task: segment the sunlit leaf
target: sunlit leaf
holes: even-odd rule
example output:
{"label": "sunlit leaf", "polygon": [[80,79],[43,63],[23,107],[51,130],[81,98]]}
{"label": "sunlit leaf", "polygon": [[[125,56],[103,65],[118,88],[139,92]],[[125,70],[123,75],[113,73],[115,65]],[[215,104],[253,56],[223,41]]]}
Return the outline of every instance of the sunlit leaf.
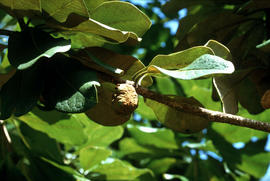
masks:
{"label": "sunlit leaf", "polygon": [[61,113],[55,111],[51,111],[43,112],[45,111],[34,110],[34,112],[33,113],[29,113],[21,117],[18,119],[24,122],[29,126],[34,129],[42,132],[47,134],[50,137],[55,139],[60,142],[65,144],[76,145],[81,145],[87,142],[87,136],[84,132],[84,128],[79,121],[71,116]]}
{"label": "sunlit leaf", "polygon": [[73,114],[72,117],[83,124],[85,128],[84,129],[84,134],[87,135],[88,139],[88,140],[83,146],[83,147],[88,146],[95,146],[104,147],[108,146],[115,141],[122,137],[124,131],[122,126],[115,126],[111,127],[107,126],[103,126],[92,121],[84,114]]}
{"label": "sunlit leaf", "polygon": [[98,147],[93,147],[89,146],[80,150],[80,163],[83,169],[87,170],[92,168],[96,166],[101,163],[101,161],[105,160],[106,158],[112,154],[112,151],[104,148]]}
{"label": "sunlit leaf", "polygon": [[214,53],[210,48],[203,46],[196,46],[198,47],[189,48],[189,49],[174,53],[167,55],[159,55],[155,56],[149,64],[150,65],[154,65],[160,67],[164,69],[178,69],[183,68],[187,66],[193,62],[195,60],[205,54],[214,54]]}
{"label": "sunlit leaf", "polygon": [[106,180],[133,180],[142,175],[150,172],[151,173],[149,169],[138,169],[134,167],[128,163],[126,163],[120,160],[114,159],[111,158],[104,161],[101,165],[91,171],[93,172],[89,175],[91,179],[96,180],[101,180],[106,178]]}
{"label": "sunlit leaf", "polygon": [[175,140],[173,132],[171,130],[163,128],[163,129],[152,128],[150,127],[139,126],[127,125],[128,131],[129,131],[133,138],[135,138],[137,142],[143,145],[150,145],[154,146],[158,148],[176,149],[179,147],[178,146]]}
{"label": "sunlit leaf", "polygon": [[22,0],[1,0],[0,4],[1,4],[12,9],[13,10],[36,10],[40,11],[41,9],[41,1],[39,0],[26,0],[28,1]]}
{"label": "sunlit leaf", "polygon": [[140,37],[150,28],[151,24],[151,22],[149,18],[141,11],[135,6],[131,4],[126,2],[110,1],[102,4],[95,9],[91,14],[91,18],[102,23],[114,28],[124,31],[134,32],[138,37]]}
{"label": "sunlit leaf", "polygon": [[67,0],[62,0],[58,1],[50,0],[42,0],[41,2],[41,6],[43,10],[47,12],[49,16],[60,22],[64,22],[71,13],[75,13],[86,17],[89,17],[88,11],[86,6],[84,0],[71,0],[73,1]]}
{"label": "sunlit leaf", "polygon": [[174,78],[187,80],[194,79],[202,77],[211,76],[215,76],[219,74],[230,74],[234,71],[234,67],[232,63],[221,58],[213,55],[206,54],[201,56],[185,67],[183,68],[178,68],[176,67],[174,68],[179,70],[168,70],[155,65],[150,65],[147,70],[149,74],[154,75],[163,74]]}

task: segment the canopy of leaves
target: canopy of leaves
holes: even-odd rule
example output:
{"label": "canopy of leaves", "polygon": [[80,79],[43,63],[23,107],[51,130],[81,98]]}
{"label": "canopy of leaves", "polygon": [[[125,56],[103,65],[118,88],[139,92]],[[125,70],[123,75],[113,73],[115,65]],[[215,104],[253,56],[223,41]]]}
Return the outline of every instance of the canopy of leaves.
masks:
{"label": "canopy of leaves", "polygon": [[[264,176],[270,161],[270,152],[264,149],[268,138],[266,133],[230,125],[214,123],[208,125],[208,121],[197,116],[171,108],[158,102],[140,97],[138,107],[133,114],[121,114],[112,109],[112,100],[116,86],[111,79],[112,76],[124,80],[133,80],[139,85],[168,96],[177,101],[204,107],[208,109],[221,111],[263,121],[269,121],[269,80],[270,76],[269,65],[270,47],[269,49],[270,5],[268,0],[254,0],[250,1],[236,0],[168,0],[163,6],[159,0],[146,1],[144,6],[116,0],[0,0],[0,13],[1,29],[12,30],[7,41],[5,37],[0,37],[1,64],[0,71],[0,121],[0,176],[5,180],[67,180],[87,181],[92,180],[135,180],[140,181],[157,180],[258,180]],[[177,21],[179,25],[175,36],[164,24]],[[183,18],[178,18],[178,12],[184,8],[188,14]],[[243,148],[236,148],[234,143],[243,143]]]}

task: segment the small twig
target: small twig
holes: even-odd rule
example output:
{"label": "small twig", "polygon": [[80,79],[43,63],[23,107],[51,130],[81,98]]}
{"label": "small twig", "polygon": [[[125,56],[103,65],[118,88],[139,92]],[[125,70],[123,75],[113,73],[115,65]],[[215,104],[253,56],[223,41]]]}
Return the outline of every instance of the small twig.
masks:
{"label": "small twig", "polygon": [[2,29],[0,29],[0,35],[4,35],[9,36],[13,34],[15,32],[13,31]]}

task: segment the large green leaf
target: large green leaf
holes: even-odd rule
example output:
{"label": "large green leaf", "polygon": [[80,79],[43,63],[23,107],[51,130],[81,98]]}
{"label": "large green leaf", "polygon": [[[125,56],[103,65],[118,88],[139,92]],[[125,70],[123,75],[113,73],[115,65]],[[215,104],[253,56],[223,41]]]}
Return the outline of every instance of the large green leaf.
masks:
{"label": "large green leaf", "polygon": [[138,169],[134,167],[128,163],[126,163],[120,160],[110,158],[106,160],[101,164],[97,168],[93,169],[89,176],[91,179],[96,180],[134,180],[138,177],[144,174],[151,173],[151,171],[147,169]]}
{"label": "large green leaf", "polygon": [[148,107],[145,103],[143,99],[145,99],[141,96],[139,96],[139,99],[138,108],[134,111],[143,117],[144,118],[150,120],[155,120],[156,118],[155,114],[154,113],[151,108]]}
{"label": "large green leaf", "polygon": [[30,67],[42,57],[46,57],[50,58],[55,54],[59,52],[66,52],[71,48],[70,41],[60,38],[55,39],[47,33],[38,29],[32,28],[28,28],[21,32],[16,32],[12,34],[9,38],[8,45],[8,58],[11,64],[19,69],[25,69]]}
{"label": "large green leaf", "polygon": [[165,157],[166,158],[157,159],[152,161],[147,167],[152,170],[155,174],[161,174],[166,173],[169,169],[171,167],[178,162],[177,161],[175,158]]}
{"label": "large green leaf", "polygon": [[203,46],[196,46],[198,47],[189,48],[189,49],[174,53],[167,55],[159,55],[155,56],[149,64],[150,66],[152,65],[160,67],[164,69],[178,69],[183,68],[189,65],[190,64],[195,60],[205,54],[214,54],[214,52],[210,48]]}
{"label": "large green leaf", "polygon": [[84,0],[71,0],[73,1],[67,0],[60,0],[56,1],[52,0],[42,0],[41,2],[41,6],[43,10],[47,12],[49,16],[60,22],[65,22],[68,17],[71,13],[75,13],[79,15],[81,15],[85,17],[89,17],[88,10],[85,4]]}
{"label": "large green leaf", "polygon": [[266,139],[261,140],[256,142],[249,142],[243,149],[239,150],[234,149],[231,144],[224,139],[222,135],[219,134],[211,129],[210,128],[208,135],[212,140],[215,146],[221,155],[228,164],[231,169],[233,169],[237,168],[243,171],[248,173],[257,178],[258,178],[262,177],[265,173],[267,169],[269,162],[270,158],[270,154],[269,153],[264,151],[265,143],[266,143]]}
{"label": "large green leaf", "polygon": [[100,161],[106,160],[106,158],[112,154],[112,152],[111,150],[100,147],[97,147],[89,146],[80,150],[80,163],[83,169],[86,170],[90,169],[94,167],[98,167],[96,166],[102,162]]}
{"label": "large green leaf", "polygon": [[232,63],[221,58],[213,55],[206,54],[201,56],[185,67],[179,69],[177,66],[174,68],[179,70],[168,70],[155,65],[150,65],[147,70],[148,73],[155,76],[160,74],[164,74],[166,75],[174,78],[187,80],[201,78],[199,77],[204,77],[215,76],[219,74],[230,74],[234,72],[234,66]]}
{"label": "large green leaf", "polygon": [[117,140],[122,137],[123,133],[124,132],[123,127],[119,126],[110,127],[106,126],[103,126],[92,121],[84,114],[73,114],[72,117],[78,121],[80,121],[84,126],[84,134],[87,135],[88,139],[88,140],[83,146],[83,147],[88,146],[93,146],[104,147],[108,146],[113,142]]}
{"label": "large green leaf", "polygon": [[47,134],[49,137],[53,138],[62,143],[72,145],[81,145],[87,142],[87,135],[85,134],[83,125],[81,124],[79,120],[78,120],[72,116],[62,113],[54,111],[48,111],[46,112],[35,109],[32,112],[20,117],[19,120],[20,120],[24,122],[29,126],[34,129]]}
{"label": "large green leaf", "polygon": [[[255,129],[243,128],[231,125],[215,123],[213,123],[212,126],[213,129],[223,136],[225,140],[231,143],[242,142],[246,143],[247,142],[253,137],[258,137],[256,138],[261,139],[267,137],[267,133],[261,131],[253,130]],[[240,106],[238,115],[251,119],[260,120],[260,121],[269,122],[269,116],[270,110],[267,110],[259,114],[255,115],[251,115],[247,110]]]}
{"label": "large green leaf", "polygon": [[[53,179],[57,178],[57,180],[61,180],[66,181],[66,180],[79,181],[88,181],[90,180],[84,177],[84,176],[74,169],[72,167],[61,164],[59,164],[51,160],[47,159],[43,157],[41,157],[41,161],[43,161],[47,165],[39,167],[37,168],[43,168],[45,171],[46,169],[45,174],[51,174],[54,173],[55,175],[54,177],[52,176],[48,178],[45,177],[45,179],[49,180],[53,180]],[[48,170],[48,171],[46,170],[47,168]],[[49,175],[45,175],[47,176]],[[50,173],[51,172],[53,173]],[[59,177],[56,177],[57,176]]]}
{"label": "large green leaf", "polygon": [[4,5],[4,6],[8,7],[13,10],[36,10],[40,11],[41,9],[41,0],[1,0],[0,4]]}
{"label": "large green leaf", "polygon": [[[179,132],[188,134],[193,133],[199,132],[200,131],[208,126],[208,120],[192,114],[177,110],[168,106],[153,100],[147,98],[146,103],[154,112],[158,120],[159,121],[167,127]],[[170,96],[176,101],[182,102],[184,103],[191,104],[199,106],[202,106],[201,103],[192,97],[191,98],[187,98],[176,96]]]}
{"label": "large green leaf", "polygon": [[132,136],[137,142],[143,145],[149,145],[154,146],[158,148],[176,149],[179,147],[178,146],[175,139],[174,134],[171,130],[163,128],[163,129],[152,128],[148,127],[140,126],[134,126],[130,124],[127,127],[129,132]]}
{"label": "large green leaf", "polygon": [[127,156],[125,155],[131,156],[133,154],[143,154],[147,155],[148,158],[149,156],[150,155],[154,155],[157,149],[155,146],[154,149],[152,149],[145,147],[145,145],[142,145],[138,144],[134,138],[125,138],[119,142],[119,147],[121,156]]}
{"label": "large green leaf", "polygon": [[40,71],[42,72],[40,68],[41,67],[36,66],[29,69],[22,71],[17,71],[13,77],[7,81],[7,83],[3,85],[3,86],[0,92],[0,99],[1,119],[6,119],[11,116],[12,112],[16,116],[20,116],[27,113],[28,112],[37,104],[37,102],[42,90],[44,82],[41,75]]}
{"label": "large green leaf", "polygon": [[119,1],[117,0],[94,0],[96,1],[90,0],[86,0],[85,3],[87,7],[90,14],[94,11],[92,10],[94,10],[103,3],[105,2],[112,1]]}
{"label": "large green leaf", "polygon": [[[238,102],[236,96],[236,92],[234,88],[245,76],[248,71],[246,71],[240,73],[218,77],[214,77],[213,80],[214,85],[221,100],[223,104],[223,112],[232,114],[236,114],[238,111]],[[232,56],[228,48],[226,47],[222,44],[214,40],[210,40],[204,45],[211,48],[214,52],[214,54],[218,56],[227,60],[232,61]]]}
{"label": "large green leaf", "polygon": [[31,152],[37,154],[46,158],[54,161],[60,164],[63,164],[63,158],[61,154],[60,155],[60,150],[55,140],[50,138],[45,134],[39,131],[37,131],[31,128],[26,124],[22,122],[21,124],[20,122],[20,131],[28,145]]}
{"label": "large green leaf", "polygon": [[76,113],[84,112],[94,106],[97,102],[97,93],[96,86],[100,85],[97,81],[97,76],[95,71],[88,69],[75,60],[64,56],[62,54],[51,59],[47,71],[51,73],[46,78],[46,84],[45,89],[42,95],[45,100],[45,105],[56,109],[63,112]]}
{"label": "large green leaf", "polygon": [[129,3],[126,2],[110,1],[102,4],[95,9],[91,14],[91,18],[99,22],[122,31],[126,31],[133,32],[139,37],[141,37],[150,27],[151,26],[151,22],[149,18],[141,11],[133,5]]}
{"label": "large green leaf", "polygon": [[247,78],[246,78],[238,84],[237,94],[240,104],[246,109],[247,109],[250,114],[257,114],[263,111],[264,111],[264,109],[261,104],[260,102],[261,100],[261,96],[258,90],[258,89],[251,79]]}
{"label": "large green leaf", "polygon": [[[67,38],[71,38],[72,42],[76,41],[76,46],[80,46],[84,47],[88,46],[92,44],[94,45],[98,45],[104,43],[121,43],[125,42],[130,39],[132,39],[136,41],[140,41],[141,40],[136,34],[132,32],[122,31],[118,29],[113,28],[109,26],[99,22],[93,19],[90,18],[82,22],[78,25],[70,28],[61,26],[58,27],[58,29],[62,30],[61,34],[65,37]],[[82,39],[84,37],[92,37],[88,40]],[[80,33],[80,39],[77,39],[78,33]]]}

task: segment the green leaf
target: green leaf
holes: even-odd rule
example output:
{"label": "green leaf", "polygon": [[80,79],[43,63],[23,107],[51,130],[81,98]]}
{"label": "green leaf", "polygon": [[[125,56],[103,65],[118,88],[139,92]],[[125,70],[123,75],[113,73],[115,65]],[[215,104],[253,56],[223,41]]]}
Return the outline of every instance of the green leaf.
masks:
{"label": "green leaf", "polygon": [[87,135],[88,139],[88,141],[82,146],[95,146],[104,147],[108,146],[115,141],[122,137],[123,133],[124,132],[123,127],[119,126],[107,127],[109,126],[103,126],[92,121],[84,114],[73,114],[72,117],[83,124],[85,128],[84,129],[84,134]]}
{"label": "green leaf", "polygon": [[[223,112],[232,114],[236,114],[238,111],[238,102],[236,93],[235,86],[236,85],[247,75],[248,71],[240,71],[242,72],[238,72],[231,75],[227,75],[213,78],[213,83],[221,100],[223,104]],[[204,45],[208,47],[209,47],[213,50],[214,54],[218,56],[227,60],[232,61],[232,56],[228,48],[226,47],[222,44],[214,40],[210,40]]]}
{"label": "green leaf", "polygon": [[189,48],[189,49],[174,53],[167,55],[159,55],[155,56],[149,64],[150,67],[152,65],[160,67],[164,69],[178,69],[183,68],[189,65],[195,60],[203,55],[208,54],[213,54],[213,52],[210,48],[203,46],[196,46],[198,47]]}
{"label": "green leaf", "polygon": [[34,129],[47,134],[50,137],[55,139],[60,142],[65,144],[76,145],[81,145],[87,142],[87,136],[84,131],[84,128],[80,121],[76,119],[72,116],[62,113],[54,111],[46,111],[46,112],[38,110],[39,109],[35,109],[30,113],[20,117],[19,120],[24,122],[29,126]]}
{"label": "green leaf", "polygon": [[[61,177],[59,178],[58,179],[78,181],[89,181],[89,179],[87,179],[81,174],[74,169],[72,167],[60,164],[57,163],[43,157],[41,157],[42,161],[44,161],[44,163],[46,163],[50,165],[54,168],[53,173],[56,172],[56,173],[59,172],[58,174],[62,172],[62,174],[66,174]],[[65,176],[66,175],[69,174],[69,177],[74,177],[71,179],[63,176]],[[45,165],[44,169],[46,169],[50,170],[48,166],[46,167]]]}
{"label": "green leaf", "polygon": [[241,105],[246,109],[247,109],[250,114],[257,114],[263,111],[264,111],[264,109],[261,104],[261,96],[256,85],[248,78],[246,78],[238,84],[237,95],[238,98]]}
{"label": "green leaf", "polygon": [[124,138],[124,139],[120,141],[119,145],[121,156],[130,156],[132,154],[136,154],[140,153],[141,154],[146,154],[148,158],[150,156],[148,155],[153,155],[157,149],[155,146],[154,149],[146,148],[145,145],[142,145],[138,144],[134,138]]}
{"label": "green leaf", "polygon": [[90,14],[94,11],[92,10],[94,10],[103,3],[105,2],[114,1],[119,1],[117,0],[97,0],[93,1],[89,0],[87,1],[85,1],[85,3],[87,7]]}
{"label": "green leaf", "polygon": [[21,32],[16,32],[9,37],[8,46],[8,58],[11,64],[19,69],[25,69],[31,67],[35,63],[42,57],[50,58],[55,54],[59,52],[66,52],[71,48],[70,41],[60,38],[55,39],[47,33],[38,29],[31,28],[27,28],[27,29]]}
{"label": "green leaf", "polygon": [[[200,131],[208,126],[208,120],[205,119],[200,117],[183,111],[179,111],[168,106],[150,99],[146,99],[146,104],[154,111],[157,118],[159,122],[160,122],[169,128],[170,128],[176,131],[187,134],[199,132]],[[202,106],[201,103],[192,97],[191,98],[187,98],[176,96],[170,96],[176,101],[199,106]]]}
{"label": "green leaf", "polygon": [[6,119],[11,116],[12,112],[16,116],[20,116],[27,113],[28,112],[37,104],[38,99],[40,96],[43,86],[43,82],[41,73],[39,73],[43,71],[38,67],[36,66],[31,68],[24,71],[17,71],[14,76],[10,79],[8,81],[2,88],[0,92],[0,96],[1,102],[0,100],[1,119]]}
{"label": "green leaf", "polygon": [[214,55],[218,56],[226,60],[231,61],[232,61],[232,56],[229,49],[224,45],[217,41],[213,40],[209,40],[204,46],[211,48],[211,49],[214,53]]}
{"label": "green leaf", "polygon": [[175,164],[176,164],[177,160],[174,158],[165,157],[165,158],[153,160],[147,167],[152,170],[155,174],[161,174],[166,173],[169,169],[171,167]]}
{"label": "green leaf", "polygon": [[190,163],[187,169],[185,176],[190,180],[213,180],[224,181],[228,181],[232,180],[229,174],[226,172],[225,171],[223,163],[222,163],[215,159],[210,157],[209,156],[207,160],[201,160],[197,158],[194,158],[192,162],[193,163]]}
{"label": "green leaf", "polygon": [[262,177],[265,173],[269,164],[270,155],[267,151],[266,153],[264,149],[266,143],[266,139],[260,140],[256,142],[251,142],[247,143],[243,149],[239,150],[234,149],[231,144],[224,139],[222,135],[211,129],[209,129],[208,135],[212,140],[215,146],[223,158],[228,164],[228,166],[232,168],[233,169],[237,168],[243,171],[248,173],[257,178],[258,178]]}
{"label": "green leaf", "polygon": [[105,160],[106,158],[112,154],[112,151],[105,148],[89,146],[80,150],[80,163],[83,169],[86,170],[90,169],[94,167],[98,167],[96,166],[101,163],[101,161]]}
{"label": "green leaf", "polygon": [[154,146],[158,148],[177,149],[178,149],[178,146],[175,139],[174,134],[171,130],[163,128],[161,129],[148,127],[140,126],[134,126],[130,124],[128,124],[127,127],[129,132],[135,140],[139,143],[143,145],[149,145]]}
{"label": "green leaf", "polygon": [[63,159],[58,146],[55,140],[50,138],[45,134],[41,132],[35,130],[31,128],[26,124],[22,122],[21,124],[20,122],[20,130],[25,140],[30,147],[30,151],[46,158],[54,161],[60,164],[63,164]]}
{"label": "green leaf", "polygon": [[45,105],[52,107],[59,111],[71,113],[77,113],[84,112],[94,106],[97,102],[97,93],[96,86],[101,85],[96,81],[98,81],[97,76],[95,71],[88,69],[75,60],[64,56],[62,54],[51,59],[47,71],[51,73],[46,79],[46,84],[44,92],[42,94],[45,100]]}
{"label": "green leaf", "polygon": [[195,79],[202,77],[217,76],[215,75],[222,74],[230,74],[234,72],[234,67],[232,63],[221,58],[213,55],[206,54],[201,56],[192,62],[192,63],[185,67],[177,70],[167,70],[163,68],[154,65],[150,65],[147,70],[147,72],[151,75],[157,75],[161,73],[169,76],[174,78],[186,80]]}
{"label": "green leaf", "polygon": [[138,37],[140,37],[150,28],[151,24],[151,22],[149,18],[141,11],[135,6],[127,2],[110,1],[102,4],[95,9],[91,14],[91,18],[99,22],[107,25],[114,28],[124,31],[134,32]]}
{"label": "green leaf", "polygon": [[140,176],[144,174],[151,173],[151,171],[147,169],[138,169],[129,164],[119,160],[110,158],[106,160],[101,164],[97,168],[93,169],[89,176],[91,179],[96,180],[133,180]]}
{"label": "green leaf", "polygon": [[[132,32],[122,31],[118,29],[113,28],[107,25],[101,23],[93,19],[90,18],[85,21],[82,22],[78,25],[71,28],[64,27],[60,27],[58,28],[64,31],[60,33],[66,38],[73,37],[70,41],[76,41],[77,46],[87,47],[85,46],[88,45],[92,45],[90,44],[97,45],[102,45],[102,43],[114,43],[112,44],[118,43],[122,43],[127,41],[130,39],[132,39],[136,41],[140,41],[141,40],[136,34]],[[79,41],[78,39],[74,39],[79,32],[81,35]],[[87,36],[93,37],[89,40],[81,39],[83,37],[88,37]],[[97,42],[95,41],[98,40]]]}
{"label": "green leaf", "polygon": [[[225,124],[213,123],[211,127],[216,131],[223,136],[225,140],[231,143],[242,142],[246,143],[247,142],[253,137],[258,137],[256,138],[261,139],[267,137],[267,133],[260,131],[259,131],[252,129],[241,127],[230,125]],[[258,120],[266,122],[269,122],[269,116],[270,110],[267,110],[261,113],[256,115],[252,115],[245,109],[241,106],[239,108],[238,116],[239,115],[246,118]]]}
{"label": "green leaf", "polygon": [[266,139],[255,142],[256,143],[250,142],[248,143],[242,151],[244,152],[241,155],[243,162],[239,163],[238,168],[239,168],[245,172],[246,172],[252,175],[257,178],[260,178],[265,175],[266,172],[269,165],[270,155],[270,153],[264,150],[266,142]]}
{"label": "green leaf", "polygon": [[41,3],[41,5],[42,9],[46,11],[50,17],[51,17],[60,22],[65,22],[69,15],[73,13],[86,17],[89,17],[88,10],[86,6],[85,5],[85,1],[83,0],[71,0],[73,1],[67,0],[62,0],[58,1],[50,0],[42,0]]}
{"label": "green leaf", "polygon": [[155,114],[154,113],[151,108],[148,107],[145,103],[143,99],[145,99],[141,96],[139,96],[139,99],[138,108],[134,111],[143,117],[144,118],[150,120],[155,120],[156,118]]}
{"label": "green leaf", "polygon": [[13,10],[36,10],[41,11],[41,1],[39,0],[1,0],[0,4],[4,5],[4,6],[8,7]]}

